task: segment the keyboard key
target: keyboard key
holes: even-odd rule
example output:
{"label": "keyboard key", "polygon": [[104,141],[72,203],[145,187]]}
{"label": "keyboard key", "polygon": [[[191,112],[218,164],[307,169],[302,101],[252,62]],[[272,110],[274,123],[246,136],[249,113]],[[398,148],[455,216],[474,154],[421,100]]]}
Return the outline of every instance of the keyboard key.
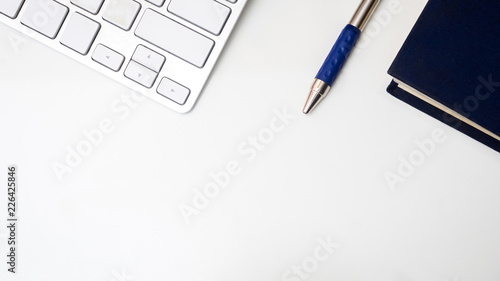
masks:
{"label": "keyboard key", "polygon": [[87,54],[97,35],[100,29],[100,24],[84,16],[79,13],[74,13],[68,21],[67,25],[61,36],[60,42],[64,45],[83,55]]}
{"label": "keyboard key", "polygon": [[0,1],[0,13],[5,15],[10,18],[15,19],[17,16],[22,5],[24,1],[25,0],[4,0]]}
{"label": "keyboard key", "polygon": [[172,0],[168,7],[168,11],[190,22],[215,35],[219,35],[221,32],[231,12],[229,8],[213,0]]}
{"label": "keyboard key", "polygon": [[104,1],[105,0],[71,0],[71,3],[93,14],[97,14],[99,11]]}
{"label": "keyboard key", "polygon": [[165,0],[146,0],[146,1],[151,3],[159,7],[160,7],[164,4]]}
{"label": "keyboard key", "polygon": [[101,44],[99,44],[92,55],[92,59],[97,62],[110,69],[116,72],[120,69],[124,61],[124,56],[105,46]]}
{"label": "keyboard key", "polygon": [[125,71],[124,75],[128,78],[148,88],[151,88],[155,81],[158,74],[150,69],[145,67],[134,61],[130,61]]}
{"label": "keyboard key", "polygon": [[133,55],[132,60],[139,63],[140,64],[147,67],[152,70],[159,73],[165,61],[165,57],[141,45],[139,45],[136,49]]}
{"label": "keyboard key", "polygon": [[159,87],[158,85],[157,91],[158,93],[179,104],[182,105],[185,103],[190,93],[189,89],[165,77],[160,81]]}
{"label": "keyboard key", "polygon": [[[180,113],[185,113],[191,110],[210,76],[236,22],[248,0],[187,0],[183,2],[179,0],[0,0],[0,21],[29,37],[36,40],[54,50],[64,54],[135,91],[139,90],[144,95]],[[187,10],[188,6],[198,11]]]}
{"label": "keyboard key", "polygon": [[21,18],[21,23],[34,30],[52,39],[56,37],[68,13],[69,9],[65,6],[51,0],[32,0],[27,3],[24,13]]}
{"label": "keyboard key", "polygon": [[139,23],[135,32],[137,36],[176,56],[198,67],[203,67],[213,48],[214,42],[210,39],[154,11],[147,9]]}
{"label": "keyboard key", "polygon": [[130,0],[107,0],[108,3],[104,11],[103,15],[103,19],[111,23],[124,30],[128,31],[132,26],[134,22],[141,7],[140,3]]}

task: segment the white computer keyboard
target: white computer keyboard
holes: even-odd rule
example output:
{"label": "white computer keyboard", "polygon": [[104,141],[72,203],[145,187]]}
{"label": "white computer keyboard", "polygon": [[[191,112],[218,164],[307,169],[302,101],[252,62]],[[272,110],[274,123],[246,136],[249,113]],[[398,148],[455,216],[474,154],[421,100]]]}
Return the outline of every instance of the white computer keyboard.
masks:
{"label": "white computer keyboard", "polygon": [[176,111],[183,113],[191,110],[199,96],[247,0],[62,0],[0,0],[0,21],[17,30],[22,32],[119,82]]}

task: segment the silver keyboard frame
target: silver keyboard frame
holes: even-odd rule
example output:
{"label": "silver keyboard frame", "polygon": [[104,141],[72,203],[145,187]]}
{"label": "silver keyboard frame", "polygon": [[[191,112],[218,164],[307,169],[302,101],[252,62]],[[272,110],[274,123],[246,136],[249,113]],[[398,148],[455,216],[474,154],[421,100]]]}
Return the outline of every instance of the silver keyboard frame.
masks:
{"label": "silver keyboard frame", "polygon": [[[20,23],[20,19],[27,4],[30,0],[26,0],[17,17],[12,19],[0,13],[0,22],[34,39],[107,76],[135,91],[140,93],[179,113],[187,113],[193,108],[201,93],[245,5],[248,0],[239,0],[234,4],[224,0],[216,1],[230,8],[231,13],[220,35],[216,36],[204,30],[169,12],[167,8],[171,0],[166,0],[161,8],[143,0],[135,0],[142,5],[140,11],[130,30],[125,31],[102,19],[102,14],[107,4],[106,0],[98,13],[94,15],[74,5],[68,0],[55,0],[69,8],[68,15],[55,39],[50,39]],[[213,40],[215,45],[203,68],[199,68],[135,36],[134,32],[146,9],[151,9]],[[141,44],[164,56],[166,60],[153,86],[149,89],[135,82],[124,76],[124,72],[136,48]],[[101,24],[101,28],[88,54],[84,56],[61,44],[60,38],[67,25],[68,19],[75,11]],[[190,94],[185,104],[181,105],[155,92],[159,83],[164,76],[190,89]],[[120,70],[115,72],[98,63],[91,58],[93,52],[98,44],[102,44],[125,56],[125,60]]]}

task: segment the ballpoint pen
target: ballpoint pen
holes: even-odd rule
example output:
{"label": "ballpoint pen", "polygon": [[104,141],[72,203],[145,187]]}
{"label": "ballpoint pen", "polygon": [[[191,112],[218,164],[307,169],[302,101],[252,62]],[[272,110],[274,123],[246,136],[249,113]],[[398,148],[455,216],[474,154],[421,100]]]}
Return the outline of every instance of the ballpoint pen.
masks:
{"label": "ballpoint pen", "polygon": [[350,22],[343,30],[330,52],[327,58],[316,76],[306,103],[304,107],[303,112],[307,114],[312,111],[327,94],[349,56],[360,36],[363,29],[379,3],[381,0],[363,0]]}

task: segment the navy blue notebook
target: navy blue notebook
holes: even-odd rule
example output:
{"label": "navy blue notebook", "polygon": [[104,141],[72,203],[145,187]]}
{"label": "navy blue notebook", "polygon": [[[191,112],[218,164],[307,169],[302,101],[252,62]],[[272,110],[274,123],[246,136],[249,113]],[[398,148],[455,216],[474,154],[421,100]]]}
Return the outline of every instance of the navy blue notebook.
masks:
{"label": "navy blue notebook", "polygon": [[435,118],[455,128],[495,150],[500,152],[500,0],[429,0],[418,20],[390,68],[388,73],[394,78],[387,90],[390,94]]}

